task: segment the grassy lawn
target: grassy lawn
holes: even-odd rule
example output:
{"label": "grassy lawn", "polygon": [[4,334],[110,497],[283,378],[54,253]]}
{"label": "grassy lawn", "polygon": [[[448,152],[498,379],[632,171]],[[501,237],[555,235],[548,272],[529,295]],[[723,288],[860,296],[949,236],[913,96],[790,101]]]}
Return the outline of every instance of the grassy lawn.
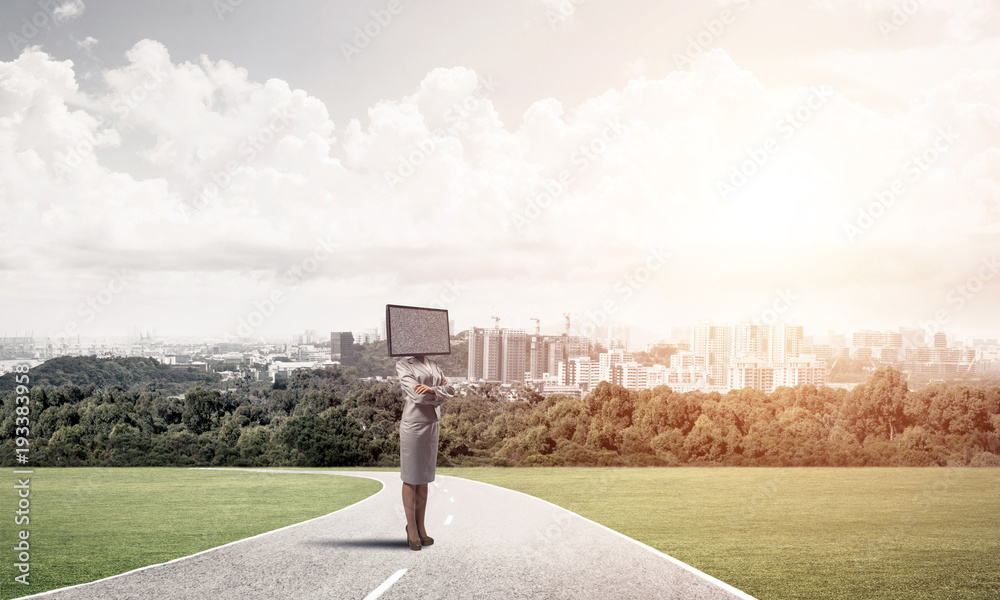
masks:
{"label": "grassy lawn", "polygon": [[1000,469],[893,468],[447,468],[437,472],[495,484],[543,498],[643,542],[763,600],[904,600],[1000,599]]}
{"label": "grassy lawn", "polygon": [[348,477],[191,470],[184,468],[35,468],[30,483],[30,587],[14,582],[15,536],[24,527],[13,524],[17,502],[12,474],[8,473],[0,490],[4,525],[0,530],[0,597],[6,599],[94,580],[190,554],[333,512],[367,497],[381,489],[381,484],[372,480]]}

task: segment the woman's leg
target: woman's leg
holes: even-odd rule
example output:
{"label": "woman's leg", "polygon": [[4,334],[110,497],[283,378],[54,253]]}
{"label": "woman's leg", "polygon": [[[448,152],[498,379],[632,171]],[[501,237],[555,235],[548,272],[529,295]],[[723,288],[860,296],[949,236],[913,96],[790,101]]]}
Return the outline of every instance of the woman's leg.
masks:
{"label": "woman's leg", "polygon": [[409,539],[414,542],[419,541],[418,534],[419,536],[416,515],[416,489],[419,485],[409,484],[404,482],[402,485],[402,498],[407,524]]}
{"label": "woman's leg", "polygon": [[428,493],[428,484],[419,484],[415,486],[415,518],[417,531],[422,538],[428,537],[425,528],[424,520]]}

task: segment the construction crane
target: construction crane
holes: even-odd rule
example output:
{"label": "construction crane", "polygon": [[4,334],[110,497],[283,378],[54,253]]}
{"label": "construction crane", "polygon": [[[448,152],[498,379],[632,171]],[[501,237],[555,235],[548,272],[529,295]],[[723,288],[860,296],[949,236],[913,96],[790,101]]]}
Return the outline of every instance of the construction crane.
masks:
{"label": "construction crane", "polygon": [[496,316],[491,316],[491,320],[492,318],[495,322],[495,328],[499,329],[499,325],[500,317]]}
{"label": "construction crane", "polygon": [[528,319],[536,322],[536,330],[535,334],[538,335],[540,334],[540,320],[541,319],[533,317]]}

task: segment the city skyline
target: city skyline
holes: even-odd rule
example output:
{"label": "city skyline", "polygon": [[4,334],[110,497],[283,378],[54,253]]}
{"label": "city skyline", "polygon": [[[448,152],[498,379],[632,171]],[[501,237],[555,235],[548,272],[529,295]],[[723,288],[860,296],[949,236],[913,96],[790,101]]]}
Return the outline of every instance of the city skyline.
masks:
{"label": "city skyline", "polygon": [[[511,330],[524,332],[525,336],[559,337],[566,334],[573,338],[587,339],[597,343],[608,340],[624,341],[635,347],[665,344],[692,343],[693,329],[706,326],[735,329],[743,326],[794,327],[800,329],[804,338],[823,340],[828,343],[837,338],[849,339],[865,336],[882,339],[886,334],[903,337],[907,346],[933,346],[935,337],[944,335],[949,343],[956,342],[962,344],[1000,339],[986,334],[959,335],[948,329],[925,329],[903,326],[883,328],[866,328],[843,330],[828,328],[823,331],[813,331],[793,321],[726,321],[718,319],[703,319],[695,323],[670,327],[670,333],[651,340],[645,340],[642,335],[647,332],[640,326],[626,323],[612,323],[591,329],[591,333],[584,333],[573,327],[568,333],[564,327],[524,327],[501,324],[471,324],[467,327],[457,326],[455,319],[449,319],[451,335],[470,333],[472,329],[487,330]],[[167,340],[241,344],[275,343],[310,344],[328,343],[330,333],[341,331],[352,333],[357,344],[370,343],[385,340],[384,321],[357,327],[342,327],[336,331],[314,328],[257,337],[239,338],[214,337],[209,335],[173,335],[149,329],[132,328],[128,333],[117,336],[80,336],[81,340],[88,341],[161,342]],[[0,340],[31,337],[37,346],[46,341],[30,330],[13,330],[13,332],[0,331]],[[75,339],[65,341],[71,345],[75,344]],[[613,335],[607,331],[620,332]]]}
{"label": "city skyline", "polygon": [[685,3],[525,0],[501,5],[451,0],[429,5],[371,0],[289,8],[270,3],[112,3],[108,0],[14,0],[0,6],[5,44],[0,44],[0,200],[8,216],[0,226],[0,332],[32,331],[36,339],[117,338],[134,328],[178,336],[276,338],[309,329],[336,331],[373,326],[388,303],[447,308],[462,330],[499,316],[505,325],[559,332],[566,312],[578,329],[607,322],[630,324],[651,341],[709,318],[730,323],[772,315],[815,333],[924,327],[963,338],[1000,336],[1000,142],[995,115],[1000,106],[1000,10],[991,3],[926,1],[909,10],[884,0],[723,0]]}

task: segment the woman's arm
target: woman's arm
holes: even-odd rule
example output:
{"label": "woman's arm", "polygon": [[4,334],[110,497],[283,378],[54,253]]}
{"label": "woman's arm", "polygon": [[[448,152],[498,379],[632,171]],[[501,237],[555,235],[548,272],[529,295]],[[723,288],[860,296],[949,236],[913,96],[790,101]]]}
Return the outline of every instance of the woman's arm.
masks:
{"label": "woman's arm", "polygon": [[[397,374],[404,393],[411,401],[417,404],[424,404],[437,405],[443,402],[445,398],[439,398],[435,391],[436,388],[430,388],[419,383],[404,359],[396,362]],[[427,387],[430,391],[424,392],[417,392],[418,386],[422,390]]]}
{"label": "woman's arm", "polygon": [[457,392],[444,376],[435,363],[435,368],[440,375],[441,373],[441,385],[432,388],[436,398],[441,402],[447,399],[454,398]]}

